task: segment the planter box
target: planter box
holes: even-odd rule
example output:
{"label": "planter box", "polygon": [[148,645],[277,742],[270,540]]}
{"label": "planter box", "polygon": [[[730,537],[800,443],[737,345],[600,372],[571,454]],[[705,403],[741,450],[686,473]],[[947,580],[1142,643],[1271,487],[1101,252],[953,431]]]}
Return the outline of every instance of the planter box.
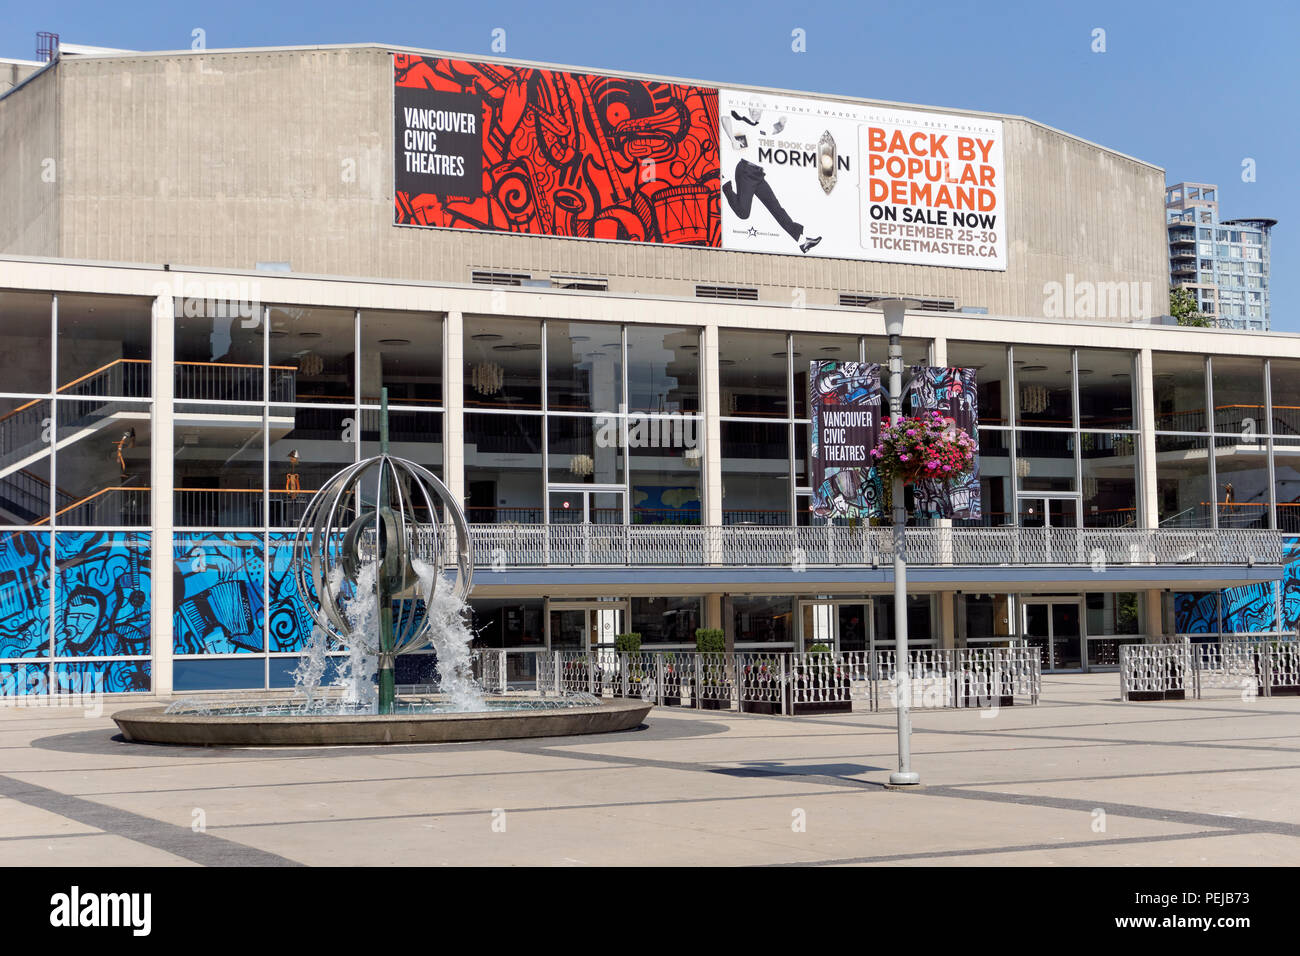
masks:
{"label": "planter box", "polygon": [[1178,690],[1156,691],[1134,691],[1129,693],[1128,700],[1137,702],[1146,701],[1177,700],[1185,700],[1186,693],[1185,689],[1176,689]]}

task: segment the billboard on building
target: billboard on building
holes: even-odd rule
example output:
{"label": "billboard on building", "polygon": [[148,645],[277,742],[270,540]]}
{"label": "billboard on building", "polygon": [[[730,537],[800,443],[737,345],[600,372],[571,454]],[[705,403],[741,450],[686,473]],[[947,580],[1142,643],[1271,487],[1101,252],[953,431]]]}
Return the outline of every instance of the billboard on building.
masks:
{"label": "billboard on building", "polygon": [[811,255],[884,262],[998,270],[1007,268],[1002,125],[1001,121],[723,89],[718,96],[722,187],[722,245],[728,250]]}
{"label": "billboard on building", "polygon": [[688,245],[742,251],[1005,271],[1006,241],[1002,123],[994,120],[641,79],[394,53],[395,223],[403,225],[510,232],[531,235]]}
{"label": "billboard on building", "polygon": [[978,399],[976,387],[975,369],[912,366],[904,386],[902,407],[905,415],[917,417],[936,411],[954,427],[964,432],[975,442],[976,452],[973,468],[955,481],[920,479],[913,483],[913,512],[917,517],[975,519],[981,518],[980,468],[978,422]]}
{"label": "billboard on building", "polygon": [[395,222],[399,224],[556,236],[718,247],[720,230],[717,134],[717,90],[696,86],[404,54],[394,54]]}
{"label": "billboard on building", "polygon": [[881,487],[870,455],[878,440],[882,407],[882,393],[878,363],[814,361],[809,364],[811,510],[817,516],[826,518],[837,517],[865,518],[880,515]]}

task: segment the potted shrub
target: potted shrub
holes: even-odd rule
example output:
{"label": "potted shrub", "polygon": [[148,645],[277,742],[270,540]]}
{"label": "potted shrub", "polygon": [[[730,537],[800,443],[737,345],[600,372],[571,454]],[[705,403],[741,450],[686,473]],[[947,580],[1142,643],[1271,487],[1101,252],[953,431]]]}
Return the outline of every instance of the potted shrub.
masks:
{"label": "potted shrub", "polygon": [[697,651],[702,655],[703,686],[695,689],[693,696],[699,696],[702,709],[729,709],[731,687],[726,671],[725,652],[725,633],[722,629],[712,628],[701,628],[696,630]]}
{"label": "potted shrub", "polygon": [[661,657],[662,665],[663,683],[662,698],[665,706],[681,706],[681,694],[682,672],[673,652],[668,652]]}
{"label": "potted shrub", "polygon": [[[616,681],[614,690],[615,696],[623,696],[622,670],[626,665],[628,682],[626,696],[641,699],[642,682],[647,675],[638,661],[631,656],[640,654],[642,635],[638,632],[627,632],[615,636],[615,648],[619,655],[620,679]],[[629,655],[629,659],[625,663],[624,654]]]}
{"label": "potted shrub", "polygon": [[773,714],[777,712],[780,700],[780,666],[774,658],[760,658],[744,666],[742,674],[742,709],[746,712],[758,714]]}

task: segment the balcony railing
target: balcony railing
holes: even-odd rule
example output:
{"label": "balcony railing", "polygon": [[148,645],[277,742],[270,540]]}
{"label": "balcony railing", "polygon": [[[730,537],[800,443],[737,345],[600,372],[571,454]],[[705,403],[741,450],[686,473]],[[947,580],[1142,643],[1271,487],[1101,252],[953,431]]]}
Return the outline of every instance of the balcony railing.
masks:
{"label": "balcony railing", "polygon": [[[887,567],[894,559],[890,527],[846,527],[644,526],[578,524],[574,525],[473,525],[476,565],[488,567],[623,566],[648,567],[703,566],[742,567]],[[907,528],[907,561],[914,566],[1059,566],[1082,567],[1176,565],[1223,566],[1281,565],[1283,547],[1278,532],[1242,529],[1006,528]]]}

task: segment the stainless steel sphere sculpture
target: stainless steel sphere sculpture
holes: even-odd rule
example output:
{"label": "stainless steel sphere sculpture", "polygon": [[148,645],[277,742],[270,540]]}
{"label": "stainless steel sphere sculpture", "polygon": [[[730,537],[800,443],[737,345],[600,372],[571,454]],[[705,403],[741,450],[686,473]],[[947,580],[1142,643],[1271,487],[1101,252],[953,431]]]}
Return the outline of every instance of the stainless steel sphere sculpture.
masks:
{"label": "stainless steel sphere sculpture", "polygon": [[[293,564],[298,590],[318,627],[348,646],[357,646],[379,659],[379,713],[392,713],[395,696],[394,663],[397,655],[423,648],[433,641],[435,621],[424,606],[426,596],[413,562],[418,560],[432,571],[435,584],[455,569],[450,590],[463,603],[471,588],[473,568],[472,540],[463,512],[445,485],[421,465],[388,454],[386,393],[381,412],[381,454],[344,468],[327,481],[308,503],[294,539]],[[377,561],[374,585],[380,622],[376,633],[362,633],[345,614],[347,591],[356,600],[364,567]]]}

